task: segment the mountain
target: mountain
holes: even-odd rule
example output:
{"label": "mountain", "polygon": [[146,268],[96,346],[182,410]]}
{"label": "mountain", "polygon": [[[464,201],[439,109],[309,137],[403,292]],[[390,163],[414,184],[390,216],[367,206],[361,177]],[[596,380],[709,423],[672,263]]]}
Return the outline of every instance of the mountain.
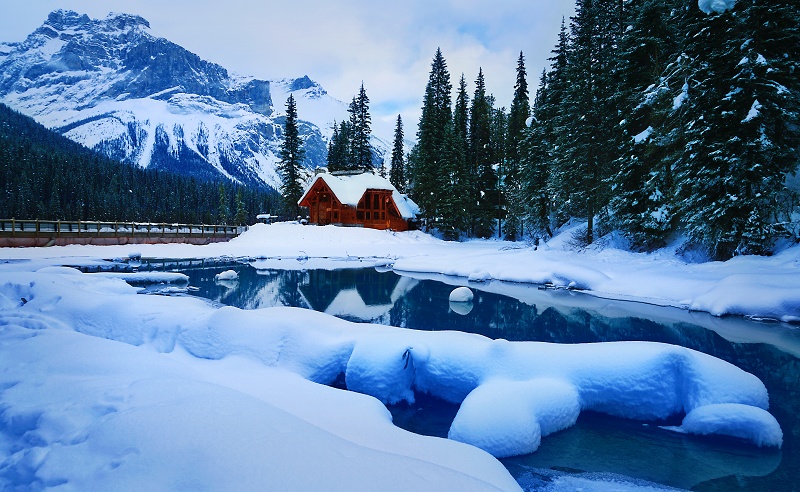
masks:
{"label": "mountain", "polygon": [[[222,176],[243,184],[276,187],[280,182],[275,170],[283,125],[286,98],[292,93],[297,101],[301,132],[306,148],[305,166],[311,169],[324,165],[332,123],[347,118],[347,105],[333,98],[317,83],[307,77],[268,81],[232,74],[219,65],[206,61],[178,45],[153,34],[147,20],[135,15],[115,13],[100,21],[72,11],[58,10],[51,13],[45,23],[20,43],[0,43],[0,101],[71,139],[119,161],[206,179]],[[373,138],[378,162],[388,153],[389,143],[379,138]]]}

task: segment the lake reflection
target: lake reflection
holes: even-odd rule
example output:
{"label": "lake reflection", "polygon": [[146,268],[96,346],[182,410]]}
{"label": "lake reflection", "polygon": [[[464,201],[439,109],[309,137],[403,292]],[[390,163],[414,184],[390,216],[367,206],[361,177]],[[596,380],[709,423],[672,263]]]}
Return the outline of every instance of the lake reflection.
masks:
{"label": "lake reflection", "polygon": [[[602,299],[575,292],[543,290],[533,286],[495,282],[469,285],[475,294],[472,304],[451,304],[447,298],[456,285],[468,285],[464,279],[419,276],[414,278],[372,268],[318,269],[300,270],[296,260],[283,260],[289,269],[274,268],[276,262],[234,266],[239,275],[238,281],[215,282],[214,275],[227,268],[184,270],[198,295],[218,303],[250,309],[278,306],[291,306],[312,309],[353,321],[372,322],[423,330],[455,330],[478,333],[493,338],[569,343],[639,340],[663,342],[688,347],[724,359],[759,377],[769,389],[772,414],[778,419],[785,436],[782,450],[756,448],[730,440],[677,435],[658,428],[657,423],[633,422],[584,412],[575,426],[547,437],[535,454],[502,460],[522,485],[547,482],[548,473],[611,472],[692,490],[797,490],[800,479],[800,426],[796,414],[800,407],[800,329],[781,323],[759,323],[739,318],[718,318],[705,314]],[[391,407],[396,425],[422,434],[445,436],[458,407],[423,395],[416,404]]]}

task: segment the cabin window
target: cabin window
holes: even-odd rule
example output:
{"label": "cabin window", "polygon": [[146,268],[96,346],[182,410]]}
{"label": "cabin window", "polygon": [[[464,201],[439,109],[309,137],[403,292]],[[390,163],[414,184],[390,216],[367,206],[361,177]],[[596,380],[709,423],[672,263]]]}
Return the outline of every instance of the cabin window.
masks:
{"label": "cabin window", "polygon": [[362,221],[364,220],[364,212],[360,210],[359,209],[356,213],[356,216],[357,220]]}
{"label": "cabin window", "polygon": [[380,208],[379,203],[379,195],[377,194],[373,194],[373,209],[378,209]]}
{"label": "cabin window", "polygon": [[333,216],[334,220],[338,221],[339,217],[339,215],[338,211],[334,211],[336,212],[333,212]]}

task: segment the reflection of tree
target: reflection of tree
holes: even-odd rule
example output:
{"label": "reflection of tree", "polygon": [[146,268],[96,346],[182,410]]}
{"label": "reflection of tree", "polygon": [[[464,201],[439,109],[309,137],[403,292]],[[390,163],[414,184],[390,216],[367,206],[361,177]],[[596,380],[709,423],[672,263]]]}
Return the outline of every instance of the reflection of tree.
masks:
{"label": "reflection of tree", "polygon": [[400,278],[397,274],[381,273],[373,269],[345,269],[341,270],[315,270],[309,271],[306,280],[298,288],[313,309],[325,312],[340,292],[347,290],[356,290],[366,306],[390,305],[392,301],[392,296]]}

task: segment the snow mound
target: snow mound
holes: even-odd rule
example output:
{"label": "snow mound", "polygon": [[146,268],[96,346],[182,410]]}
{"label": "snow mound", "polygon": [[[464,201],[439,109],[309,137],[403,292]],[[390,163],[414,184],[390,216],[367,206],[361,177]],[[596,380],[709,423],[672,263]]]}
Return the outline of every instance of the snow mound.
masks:
{"label": "snow mound", "polygon": [[218,280],[238,280],[238,276],[239,277],[237,272],[233,270],[227,270],[215,275],[215,279]]}
{"label": "snow mound", "polygon": [[680,427],[664,427],[675,431],[701,435],[716,434],[741,438],[759,446],[782,447],[783,434],[778,423],[773,416],[766,411],[752,406],[736,404],[714,404],[700,407],[687,414]]}
{"label": "snow mound", "polygon": [[718,13],[724,13],[725,11],[733,9],[736,3],[736,0],[698,0],[698,5],[701,10],[707,14]]}
{"label": "snow mound", "polygon": [[473,292],[467,287],[462,286],[455,289],[450,293],[449,298],[449,302],[470,302],[473,300],[474,296]]}
{"label": "snow mound", "polygon": [[562,380],[542,378],[528,381],[495,380],[484,383],[471,392],[463,402],[451,426],[448,438],[474,445],[497,457],[506,457],[531,453],[537,450],[542,437],[574,425],[580,412],[579,394],[571,384]]}
{"label": "snow mound", "polygon": [[[247,311],[232,307],[216,308],[195,297],[137,296],[137,289],[117,279],[53,269],[42,271],[4,271],[0,291],[0,357],[7,369],[0,373],[3,419],[12,426],[0,427],[0,442],[14,454],[0,458],[0,466],[19,488],[30,488],[36,480],[98,490],[127,486],[144,489],[162,489],[176,483],[252,489],[269,482],[279,488],[374,490],[387,476],[402,489],[518,489],[506,470],[485,451],[500,457],[535,451],[544,436],[573,425],[580,411],[589,410],[631,419],[654,420],[685,414],[682,432],[731,435],[765,446],[781,446],[782,431],[768,412],[768,391],[759,379],[727,362],[687,348],[654,342],[619,342],[565,345],[539,342],[513,342],[453,331],[422,331],[350,322],[310,310],[280,307]],[[392,426],[383,402],[413,401],[419,391],[462,405],[450,429],[450,440],[412,436]],[[327,388],[343,374],[349,393]]]}
{"label": "snow mound", "polygon": [[184,274],[176,272],[100,272],[91,274],[107,278],[115,278],[124,280],[128,283],[134,285],[164,283],[188,283],[189,277]]}

